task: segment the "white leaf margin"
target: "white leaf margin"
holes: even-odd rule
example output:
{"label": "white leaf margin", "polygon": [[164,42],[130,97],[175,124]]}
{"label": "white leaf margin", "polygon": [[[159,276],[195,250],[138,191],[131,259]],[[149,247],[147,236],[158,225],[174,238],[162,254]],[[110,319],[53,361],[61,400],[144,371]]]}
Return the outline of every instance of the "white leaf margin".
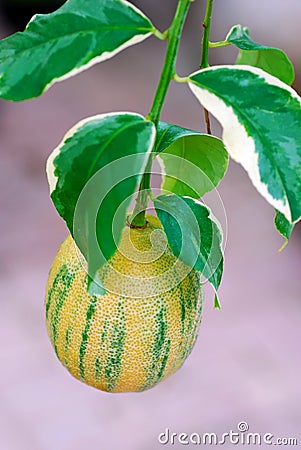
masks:
{"label": "white leaf margin", "polygon": [[[258,162],[259,155],[256,151],[254,139],[248,135],[244,127],[239,121],[232,107],[225,104],[219,97],[205,89],[198,86],[192,81],[189,81],[189,87],[199,101],[221,124],[223,129],[222,139],[232,159],[243,166],[248,173],[253,184],[259,192],[272,206],[280,211],[291,223],[292,221],[290,206],[287,199],[283,201],[275,198],[269,193],[267,185],[261,181],[261,179]],[[293,98],[297,99],[301,105],[301,99],[295,90],[277,78],[258,68],[246,65],[237,66],[229,65],[217,65],[219,66],[210,67],[202,70],[202,72],[222,69],[237,70],[252,72],[261,78],[265,80],[267,84],[279,87],[289,92]],[[191,77],[200,73],[200,70],[190,75]]]}
{"label": "white leaf margin", "polygon": [[[58,178],[55,174],[55,169],[54,161],[56,157],[60,154],[61,149],[65,144],[66,141],[71,138],[81,129],[88,123],[105,119],[105,118],[110,117],[122,115],[126,115],[135,117],[143,119],[143,121],[148,122],[148,121],[145,117],[138,113],[126,111],[120,112],[112,112],[100,114],[88,117],[77,122],[72,128],[68,130],[59,144],[54,149],[49,156],[46,163],[46,172],[49,186],[50,190],[50,195],[55,191],[58,180]],[[153,148],[155,142],[156,134],[155,127],[151,137],[150,145],[150,149]]]}
{"label": "white leaf margin", "polygon": [[127,48],[142,42],[152,35],[154,32],[150,32],[142,35],[136,35],[113,51],[111,52],[104,52],[100,55],[92,59],[87,63],[77,68],[73,69],[69,72],[60,77],[55,78],[48,83],[45,87],[42,92],[43,93],[52,87],[56,83],[64,81],[77,75],[82,72],[87,70],[91,67],[97,64],[105,61],[113,57],[119,53]]}
{"label": "white leaf margin", "polygon": [[[130,39],[114,50],[110,52],[104,52],[100,55],[93,58],[85,64],[79,67],[73,69],[67,73],[50,81],[44,88],[41,94],[45,93],[49,89],[55,84],[59,82],[64,81],[77,75],[82,72],[87,70],[91,67],[97,64],[105,61],[112,58],[116,55],[129,47],[133,46],[142,42],[151,36],[155,34],[156,30],[152,24],[152,29],[149,33],[141,34],[142,35],[137,34]],[[137,7],[126,0],[118,0],[123,4],[134,11],[142,17],[151,23],[149,18]],[[36,13],[30,20],[24,31],[25,33],[31,22],[41,15]]]}

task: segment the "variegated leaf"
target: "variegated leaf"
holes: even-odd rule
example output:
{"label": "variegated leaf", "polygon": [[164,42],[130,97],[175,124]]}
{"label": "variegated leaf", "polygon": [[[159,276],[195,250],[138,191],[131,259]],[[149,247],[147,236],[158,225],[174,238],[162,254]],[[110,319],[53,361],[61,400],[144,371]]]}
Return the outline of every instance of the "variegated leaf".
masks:
{"label": "variegated leaf", "polygon": [[190,76],[190,87],[198,99],[221,123],[223,127],[223,140],[232,158],[244,167],[255,187],[268,202],[285,216],[289,222],[293,223],[299,220],[301,215],[301,99],[295,91],[277,78],[270,75],[260,69],[249,66],[217,66],[196,72]]}
{"label": "variegated leaf", "polygon": [[72,76],[99,62],[109,59],[122,50],[144,40],[154,32],[154,28],[148,18],[130,3],[124,0],[68,0],[61,8],[50,14],[34,16],[24,31],[16,33],[0,42],[0,97],[9,100],[19,101],[38,96],[56,82]]}

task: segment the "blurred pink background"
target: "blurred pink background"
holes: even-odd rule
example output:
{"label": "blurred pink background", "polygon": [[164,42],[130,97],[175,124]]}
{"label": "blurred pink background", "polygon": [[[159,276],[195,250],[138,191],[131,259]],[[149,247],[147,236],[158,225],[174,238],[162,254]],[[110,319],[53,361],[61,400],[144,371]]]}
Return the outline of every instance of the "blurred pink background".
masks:
{"label": "blurred pink background", "polygon": [[[173,433],[214,432],[220,434],[236,429],[239,421],[247,421],[251,432],[271,433],[278,437],[295,437],[301,447],[301,352],[301,287],[300,268],[301,228],[297,226],[289,244],[280,255],[277,251],[283,241],[273,228],[273,210],[256,192],[245,173],[237,164],[231,163],[227,176],[218,189],[227,211],[228,229],[225,271],[221,288],[222,311],[212,309],[213,293],[208,289],[199,339],[191,355],[180,371],[153,389],[139,394],[106,394],[88,387],[72,378],[57,360],[46,333],[44,314],[44,294],[48,271],[59,244],[68,233],[50,201],[45,172],[46,158],[70,127],[82,118],[99,113],[126,110],[148,114],[164,56],[165,44],[153,38],[120,54],[113,59],[53,87],[40,98],[20,103],[0,102],[0,145],[1,157],[0,178],[1,236],[0,283],[1,289],[0,312],[0,341],[1,361],[0,384],[0,450],[98,450],[103,449],[150,450],[163,447],[158,443],[158,435],[168,426]],[[223,40],[232,25],[239,23],[249,26],[253,38],[259,42],[284,48],[296,66],[295,89],[301,89],[300,19],[301,15],[301,0],[256,0],[250,1],[216,0],[214,8],[212,40]],[[191,128],[203,130],[203,114],[187,87],[172,84],[161,119]],[[179,59],[178,72],[183,76],[197,69],[200,57],[201,25],[205,1],[197,1],[192,4]],[[135,4],[150,16],[156,26],[163,31],[169,24],[176,5],[176,0],[136,0]],[[211,64],[232,63],[236,54],[236,49],[211,50]],[[2,16],[0,23],[3,38],[14,31]],[[214,133],[220,133],[220,127],[213,122]],[[172,448],[182,448],[179,443]]]}

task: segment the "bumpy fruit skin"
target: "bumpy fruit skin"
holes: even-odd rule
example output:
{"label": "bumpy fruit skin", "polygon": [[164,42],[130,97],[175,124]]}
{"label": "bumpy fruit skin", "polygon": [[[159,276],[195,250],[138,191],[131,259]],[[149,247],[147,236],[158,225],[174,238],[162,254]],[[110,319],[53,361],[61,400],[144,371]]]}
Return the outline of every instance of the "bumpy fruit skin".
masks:
{"label": "bumpy fruit skin", "polygon": [[119,248],[115,255],[99,274],[108,290],[104,296],[92,296],[87,293],[87,265],[70,235],[60,246],[51,268],[47,284],[46,303],[46,316],[48,333],[58,358],[74,377],[98,389],[111,392],[143,391],[152,387],[179,369],[190,353],[196,340],[200,326],[203,294],[198,273],[186,267],[175,258],[162,236],[161,225],[157,218],[147,215],[148,225],[145,229],[131,229],[125,226]]}

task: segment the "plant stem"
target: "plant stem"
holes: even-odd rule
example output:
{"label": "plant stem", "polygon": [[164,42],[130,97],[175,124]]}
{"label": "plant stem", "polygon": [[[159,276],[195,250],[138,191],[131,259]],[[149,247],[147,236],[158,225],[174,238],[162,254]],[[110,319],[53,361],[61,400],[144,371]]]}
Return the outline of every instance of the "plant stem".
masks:
{"label": "plant stem", "polygon": [[204,112],[205,120],[206,124],[207,134],[211,135],[212,134],[211,127],[209,111],[205,108],[204,107]]}
{"label": "plant stem", "polygon": [[144,228],[146,224],[145,213],[146,208],[149,194],[150,186],[151,173],[152,161],[152,154],[150,156],[140,183],[138,195],[137,195],[135,207],[132,215],[132,219],[130,219],[131,225],[134,228]]}
{"label": "plant stem", "polygon": [[214,0],[208,0],[207,3],[206,11],[204,20],[203,24],[204,32],[202,42],[202,57],[200,67],[202,69],[209,67],[208,55],[209,51],[209,41],[211,22],[211,17],[212,13],[213,3]]}
{"label": "plant stem", "polygon": [[[179,0],[173,21],[168,31],[168,42],[165,59],[160,78],[150,112],[147,117],[147,119],[153,122],[157,129],[160,118],[160,115],[169,85],[174,76],[179,46],[184,24],[191,1],[192,0]],[[153,155],[151,154],[141,181],[135,207],[133,212],[131,224],[134,227],[144,227],[146,223],[145,214],[145,210],[147,206],[148,194],[150,187],[151,170]]]}
{"label": "plant stem", "polygon": [[168,35],[168,30],[164,32],[163,33],[156,29],[154,29],[154,36],[158,38],[159,40],[163,40],[162,41],[167,39]]}
{"label": "plant stem", "polygon": [[232,44],[226,40],[224,40],[225,41],[211,42],[209,40],[209,48],[219,48],[224,47]]}
{"label": "plant stem", "polygon": [[150,120],[157,126],[160,118],[160,115],[169,85],[174,75],[175,71],[176,62],[180,40],[182,33],[183,27],[190,4],[190,0],[179,0],[176,12],[168,34],[168,47],[167,45],[166,55],[163,67],[151,110],[147,117]]}
{"label": "plant stem", "polygon": [[[209,67],[209,61],[208,57],[209,53],[209,41],[211,24],[211,20],[213,4],[213,0],[208,0],[207,3],[206,11],[204,20],[203,25],[204,30],[202,42],[202,55],[200,67],[202,69]],[[204,108],[205,119],[206,123],[207,133],[211,135],[211,131],[210,118],[208,110]]]}

